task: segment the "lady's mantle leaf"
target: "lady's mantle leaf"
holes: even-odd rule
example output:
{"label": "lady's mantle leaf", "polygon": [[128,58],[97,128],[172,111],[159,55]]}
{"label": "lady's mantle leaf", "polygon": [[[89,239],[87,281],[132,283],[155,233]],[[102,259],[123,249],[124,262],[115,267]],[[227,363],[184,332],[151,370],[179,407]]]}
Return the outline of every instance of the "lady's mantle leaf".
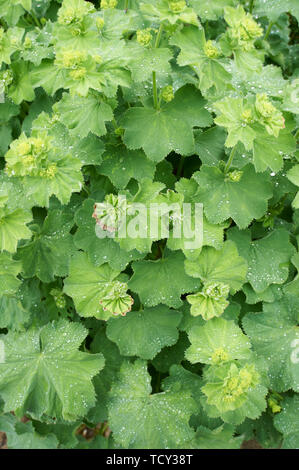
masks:
{"label": "lady's mantle leaf", "polygon": [[[78,314],[84,317],[89,317],[94,316],[99,319],[106,320],[113,314],[124,314],[131,309],[132,298],[129,306],[127,303],[129,296],[123,296],[122,291],[120,296],[116,291],[120,287],[121,289],[124,285],[116,279],[120,272],[112,269],[108,264],[104,264],[96,268],[89,260],[86,253],[78,252],[73,257],[70,264],[70,273],[64,284],[64,292],[68,295],[73,298]],[[114,300],[122,304],[117,306],[117,310],[114,309],[115,305],[109,305]],[[120,307],[121,311],[117,311]]]}
{"label": "lady's mantle leaf", "polygon": [[0,253],[0,295],[10,295],[16,292],[21,282],[17,277],[21,270],[21,263],[12,259],[8,253]]}
{"label": "lady's mantle leaf", "polygon": [[115,188],[124,189],[132,177],[140,182],[143,178],[153,179],[155,171],[155,164],[147,158],[143,151],[132,151],[128,150],[124,147],[107,146],[104,154],[102,163],[99,169],[100,173],[109,177]]}
{"label": "lady's mantle leaf", "polygon": [[299,449],[299,395],[295,395],[292,397],[286,397],[282,403],[283,411],[274,417],[274,422],[275,427],[284,435],[284,437],[282,448],[285,449]]}
{"label": "lady's mantle leaf", "polygon": [[73,222],[72,214],[56,209],[49,212],[41,228],[35,225],[32,228],[34,235],[31,241],[19,248],[17,256],[23,262],[23,273],[24,277],[32,277],[35,275],[44,282],[50,282],[54,280],[55,276],[65,276],[68,272],[69,260],[74,248],[72,236],[70,232]]}
{"label": "lady's mantle leaf", "polygon": [[160,352],[163,347],[175,344],[178,339],[178,332],[177,327],[180,322],[182,317],[181,313],[172,310],[162,305],[144,310],[130,312],[125,318],[109,319],[107,330],[107,335],[109,339],[115,342],[118,346],[122,355],[129,356],[138,356],[144,359],[152,359]]}
{"label": "lady's mantle leaf", "polygon": [[299,331],[298,322],[299,302],[296,297],[286,296],[281,300],[271,304],[264,303],[264,313],[248,313],[243,320],[243,325],[246,333],[250,338],[254,349],[259,355],[264,357],[267,361],[269,366],[269,376],[272,389],[278,391],[285,391],[292,388],[299,393]]}
{"label": "lady's mantle leaf", "polygon": [[2,208],[0,206],[0,251],[5,250],[12,253],[16,251],[18,240],[23,239],[27,239],[31,237],[31,232],[26,224],[30,222],[32,218],[31,213],[22,209],[10,210],[6,207]]}
{"label": "lady's mantle leaf", "polygon": [[36,432],[31,421],[24,423],[19,421],[15,416],[10,414],[0,416],[0,427],[2,431],[6,433],[7,439],[7,443],[8,449],[56,449],[58,445],[58,441],[56,436],[52,433],[50,433],[46,436],[42,436]]}
{"label": "lady's mantle leaf", "polygon": [[146,362],[138,360],[133,364],[126,362],[122,365],[118,379],[112,387],[109,405],[109,426],[112,430],[116,442],[126,448],[144,448],[151,449],[174,448],[184,448],[184,443],[192,439],[194,432],[189,426],[189,418],[196,408],[190,392],[175,391],[171,390],[151,395],[150,376],[147,371]]}
{"label": "lady's mantle leaf", "polygon": [[211,115],[204,107],[206,103],[199,91],[188,85],[176,92],[175,97],[172,101],[162,106],[160,110],[149,107],[135,107],[128,110],[125,114],[121,124],[125,128],[124,141],[128,148],[133,149],[143,148],[147,156],[152,160],[158,162],[162,160],[172,151],[185,155],[194,152],[194,141],[192,128],[195,126],[206,127],[210,125],[212,121]]}
{"label": "lady's mantle leaf", "polygon": [[287,280],[289,271],[289,265],[291,257],[295,253],[295,249],[289,240],[289,233],[284,229],[277,229],[271,232],[263,238],[252,241],[251,238],[250,230],[242,231],[238,231],[235,227],[228,231],[228,237],[235,242],[242,257],[247,260],[248,266],[247,279],[255,291],[259,293],[265,291],[266,288],[272,284],[282,284]]}
{"label": "lady's mantle leaf", "polygon": [[66,93],[63,96],[62,100],[55,104],[54,109],[58,114],[63,122],[70,130],[70,134],[83,138],[87,136],[91,132],[100,137],[106,133],[105,122],[113,120],[113,113],[110,106],[100,100],[100,96],[95,93],[91,93],[86,97],[81,97],[77,95],[72,96]]}
{"label": "lady's mantle leaf", "polygon": [[192,363],[196,363],[217,364],[238,359],[247,359],[250,354],[250,343],[239,327],[232,321],[228,321],[222,318],[214,318],[206,322],[204,326],[194,325],[188,332],[188,334],[191,345],[186,352],[186,358]]}
{"label": "lady's mantle leaf", "polygon": [[89,354],[77,350],[88,333],[80,323],[70,323],[64,319],[58,322],[50,323],[40,329],[33,328],[22,334],[10,333],[1,337],[4,344],[4,361],[0,365],[0,393],[5,402],[4,410],[8,412],[14,410],[19,415],[26,413],[35,418],[44,417],[51,418],[55,417],[74,421],[77,417],[84,416],[88,409],[95,403],[95,394],[91,379],[104,367],[104,361],[101,354]]}
{"label": "lady's mantle leaf", "polygon": [[247,165],[238,173],[232,172],[225,174],[219,169],[215,167],[203,165],[200,171],[195,173],[193,177],[199,185],[199,188],[196,196],[197,200],[203,203],[205,213],[209,221],[213,223],[220,223],[231,217],[236,223],[240,229],[246,228],[253,219],[262,217],[265,213],[267,209],[267,201],[273,196],[272,187],[269,176],[264,174],[256,174],[252,165]]}
{"label": "lady's mantle leaf", "polygon": [[184,255],[180,252],[166,252],[165,257],[156,261],[146,260],[137,261],[132,263],[134,273],[129,283],[129,288],[134,292],[138,293],[143,304],[149,307],[162,303],[174,308],[179,308],[182,304],[180,297],[182,294],[197,291],[200,285],[199,280],[193,279],[187,275],[184,269]]}
{"label": "lady's mantle leaf", "polygon": [[186,272],[191,276],[199,278],[205,283],[212,282],[217,282],[229,285],[232,292],[238,291],[240,289],[246,278],[247,266],[246,260],[239,255],[235,244],[230,241],[226,241],[221,250],[217,250],[211,247],[204,247],[201,253],[196,260],[185,260],[185,266]]}
{"label": "lady's mantle leaf", "polygon": [[94,209],[95,200],[90,199],[86,199],[77,211],[75,215],[75,221],[78,227],[78,229],[74,236],[74,242],[77,248],[83,250],[88,253],[89,258],[92,263],[97,266],[107,263],[114,269],[120,271],[126,268],[126,267],[130,261],[140,258],[142,256],[136,250],[129,252],[121,249],[119,245],[114,239],[109,237],[101,238],[97,237],[95,230],[95,220],[92,216]]}

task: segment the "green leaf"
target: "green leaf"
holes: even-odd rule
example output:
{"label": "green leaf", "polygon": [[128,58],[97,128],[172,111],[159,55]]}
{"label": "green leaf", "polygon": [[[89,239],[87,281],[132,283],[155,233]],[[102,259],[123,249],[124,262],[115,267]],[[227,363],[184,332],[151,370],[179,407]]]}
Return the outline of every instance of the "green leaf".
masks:
{"label": "green leaf", "polygon": [[112,385],[115,381],[123,360],[123,359],[116,344],[109,340],[106,336],[106,328],[102,327],[98,329],[90,347],[92,353],[101,353],[105,359],[105,366],[93,380],[96,393],[96,404],[88,413],[88,420],[95,424],[106,421],[108,418],[108,408],[107,408],[109,397],[109,393]]}
{"label": "green leaf", "polygon": [[0,206],[0,249],[1,251],[5,250],[12,253],[16,251],[19,240],[31,238],[31,232],[26,225],[28,223],[32,220],[31,212],[22,209],[10,210],[6,207],[2,208]]}
{"label": "green leaf", "polygon": [[237,2],[234,0],[214,0],[211,2],[208,0],[191,0],[190,3],[193,8],[198,15],[203,21],[212,20],[214,21],[223,16],[224,16],[224,8],[228,6],[235,6]]}
{"label": "green leaf", "polygon": [[170,390],[164,392],[151,395],[150,377],[147,371],[146,363],[140,359],[133,364],[126,362],[122,365],[118,379],[112,387],[109,405],[109,425],[112,430],[116,442],[126,448],[145,448],[150,449],[173,448],[184,448],[185,442],[191,440],[194,431],[188,425],[189,419],[195,408],[195,404],[189,392],[178,392]]}
{"label": "green leaf", "polygon": [[10,295],[15,293],[20,285],[20,281],[17,277],[21,270],[21,263],[12,259],[8,253],[0,253],[0,291],[1,295]]}
{"label": "green leaf", "polygon": [[0,393],[5,402],[4,412],[14,410],[20,416],[27,413],[36,419],[42,418],[62,418],[66,420],[74,420],[78,417],[84,416],[87,411],[95,402],[95,394],[91,380],[105,364],[101,354],[89,354],[77,350],[88,333],[80,323],[70,323],[64,319],[47,325],[39,329],[33,328],[22,334],[11,333],[3,336],[5,360],[0,365]]}
{"label": "green leaf", "polygon": [[273,283],[278,285],[283,283],[288,279],[290,257],[294,254],[295,249],[289,240],[289,233],[283,228],[276,229],[264,237],[256,240],[252,240],[250,230],[242,231],[237,231],[234,227],[228,231],[228,237],[235,242],[242,257],[247,260],[248,264],[247,280],[256,292],[260,293]]}
{"label": "green leaf", "polygon": [[[177,63],[181,66],[190,65],[195,71],[199,78],[199,87],[203,92],[208,90],[214,86],[219,91],[223,91],[223,88],[226,88],[231,78],[230,73],[226,70],[227,60],[221,59],[222,52],[210,41],[206,41],[204,29],[189,25],[171,37],[170,43],[182,49],[177,59]],[[210,56],[208,51],[209,46],[213,48]]]}
{"label": "green leaf", "polygon": [[132,58],[129,63],[129,67],[132,72],[132,77],[135,82],[144,82],[152,77],[152,72],[154,71],[160,74],[166,75],[171,73],[171,68],[169,62],[172,58],[172,54],[170,49],[166,48],[147,48],[134,44],[134,47],[131,52],[132,54]]}
{"label": "green leaf", "polygon": [[81,97],[77,95],[72,96],[72,95],[65,93],[60,101],[54,105],[53,109],[60,117],[61,121],[68,127],[71,136],[75,135],[82,138],[86,137],[90,131],[100,137],[106,133],[105,122],[113,120],[113,113],[111,107],[106,103],[100,100],[99,94],[91,93],[86,97]]}
{"label": "green leaf", "polygon": [[29,278],[35,275],[44,282],[50,282],[54,280],[56,276],[66,276],[68,272],[70,257],[74,250],[73,240],[70,231],[73,225],[73,221],[72,214],[56,209],[49,212],[42,226],[32,225],[33,239],[19,248],[17,256],[22,262],[23,268],[23,273],[24,277]]}
{"label": "green leaf", "polygon": [[299,8],[298,4],[296,0],[267,0],[266,3],[261,0],[256,0],[254,7],[254,12],[260,16],[266,16],[272,21],[276,21],[281,14],[285,12],[289,12],[299,20]]}
{"label": "green leaf", "polygon": [[223,283],[229,285],[232,293],[239,290],[242,286],[245,280],[247,269],[247,264],[244,258],[239,255],[236,245],[230,241],[226,241],[221,250],[217,250],[211,247],[204,247],[201,253],[196,260],[185,260],[185,267],[187,274],[193,277],[200,278],[203,283],[210,283],[214,282],[219,283]]}
{"label": "green leaf", "polygon": [[120,248],[119,244],[112,238],[107,237],[103,238],[99,238],[96,234],[95,227],[96,226],[95,221],[92,217],[94,210],[94,205],[95,201],[92,199],[86,199],[80,208],[76,211],[75,218],[75,223],[77,224],[78,228],[74,236],[74,242],[77,248],[81,249],[87,253],[90,260],[96,266],[98,266],[108,262],[111,267],[112,268],[120,271],[126,268],[126,267],[130,261],[140,258],[141,255],[135,250],[130,252]]}
{"label": "green leaf", "polygon": [[250,337],[254,350],[268,362],[269,368],[269,377],[272,389],[278,391],[285,391],[291,388],[298,392],[299,390],[299,366],[298,368],[299,356],[298,351],[299,339],[298,316],[299,302],[296,297],[286,296],[284,298],[271,304],[264,304],[263,313],[250,313],[245,316],[243,320],[243,324],[246,334]]}
{"label": "green leaf", "polygon": [[197,429],[195,439],[196,449],[240,449],[241,445],[243,441],[243,436],[238,436],[234,437],[235,428],[231,425],[224,423],[224,424],[212,430],[203,426],[199,426]]}
{"label": "green leaf", "polygon": [[114,186],[120,189],[124,189],[132,178],[136,179],[138,181],[142,181],[143,178],[153,179],[155,171],[155,164],[147,158],[143,151],[140,150],[132,151],[127,150],[125,146],[121,147],[107,146],[99,170],[101,174],[108,176]]}
{"label": "green leaf", "polygon": [[[142,147],[149,158],[154,161],[159,162],[168,154],[172,151],[186,155],[191,154],[194,150],[194,141],[192,128],[195,126],[204,127],[211,125],[211,115],[204,107],[206,102],[202,97],[199,91],[194,89],[192,86],[187,85],[176,92],[175,97],[172,101],[161,106],[161,110],[157,110],[152,107],[135,107],[128,110],[125,114],[121,123],[125,130],[124,141],[129,149],[137,149]],[[180,119],[184,114],[184,120]]]}
{"label": "green leaf", "polygon": [[185,273],[184,266],[184,255],[180,252],[167,252],[163,258],[155,261],[147,260],[136,261],[132,263],[134,273],[128,284],[130,289],[134,292],[138,293],[143,304],[148,307],[155,306],[160,303],[168,305],[170,307],[177,308],[182,305],[180,298],[181,294],[192,292],[197,290],[200,284],[198,280],[194,280]]}
{"label": "green leaf", "polygon": [[24,308],[20,300],[21,295],[14,297],[7,295],[2,295],[1,291],[0,304],[0,328],[7,328],[13,331],[20,331],[24,330],[29,321],[31,315],[29,311]]}
{"label": "green leaf", "polygon": [[228,147],[232,147],[236,146],[238,142],[242,142],[246,150],[249,150],[253,148],[253,142],[256,136],[256,132],[250,124],[252,119],[251,110],[244,102],[243,98],[226,98],[221,101],[217,102],[214,106],[220,113],[214,121],[217,125],[225,127],[228,131],[228,135],[225,144]]}
{"label": "green leaf", "polygon": [[202,391],[205,396],[202,400],[202,404],[206,410],[209,416],[214,417],[220,416],[223,421],[232,424],[241,424],[247,416],[251,419],[257,419],[266,408],[267,405],[265,397],[268,392],[267,386],[268,382],[266,374],[266,370],[264,362],[252,357],[248,362],[242,361],[227,362],[223,364],[206,367],[203,374],[204,384]]}
{"label": "green leaf", "polygon": [[33,101],[35,97],[34,89],[31,82],[31,78],[29,72],[29,64],[23,61],[15,62],[11,65],[14,77],[12,85],[9,88],[8,95],[14,103],[19,104],[24,100],[29,101]]}
{"label": "green leaf", "polygon": [[199,157],[203,164],[211,166],[218,165],[220,160],[225,156],[224,151],[224,145],[226,137],[226,131],[220,127],[214,126],[203,132],[195,132],[195,152]]}
{"label": "green leaf", "polygon": [[25,423],[18,421],[16,417],[11,414],[0,416],[0,427],[1,431],[6,433],[7,439],[7,443],[8,449],[56,449],[58,445],[58,440],[54,434],[50,433],[46,436],[42,436],[36,432],[33,426],[32,422]]}
{"label": "green leaf", "polygon": [[178,332],[177,328],[183,315],[176,311],[173,311],[162,305],[144,310],[130,312],[125,318],[110,319],[108,322],[107,335],[109,339],[117,344],[122,355],[127,356],[138,356],[143,359],[152,359],[160,352],[163,347],[175,344],[178,339]]}
{"label": "green leaf", "polygon": [[275,172],[281,170],[283,163],[283,155],[289,155],[295,152],[296,148],[296,143],[293,135],[288,132],[281,131],[278,137],[270,135],[266,132],[262,132],[258,134],[254,142],[253,149],[253,162],[257,172],[264,171],[268,168]]}
{"label": "green leaf", "polygon": [[250,354],[250,343],[239,327],[232,321],[228,321],[222,318],[213,318],[204,324],[204,326],[195,326],[188,330],[188,335],[191,345],[186,352],[186,357],[191,363],[195,363],[199,362],[207,364],[217,364],[238,359],[247,359]]}
{"label": "green leaf", "polygon": [[[94,316],[98,319],[107,320],[115,311],[108,309],[101,305],[107,296],[111,295],[114,300],[114,289],[118,287],[120,283],[116,279],[119,275],[119,271],[114,270],[107,263],[97,267],[92,264],[89,260],[86,253],[78,252],[73,256],[71,260],[68,278],[64,281],[64,292],[68,295],[73,298],[78,314],[84,317],[90,317]],[[124,314],[132,308],[124,305],[120,313]]]}
{"label": "green leaf", "polygon": [[203,165],[200,172],[196,172],[193,176],[199,186],[196,196],[197,201],[203,203],[204,211],[209,221],[214,224],[223,222],[230,217],[234,220],[240,229],[245,229],[254,218],[258,219],[264,215],[267,209],[267,201],[271,198],[273,193],[269,175],[263,174],[256,174],[252,165],[246,165],[242,170],[236,172],[223,173],[219,168]]}
{"label": "green leaf", "polygon": [[292,397],[287,397],[283,400],[282,404],[283,410],[279,414],[275,416],[274,420],[274,424],[277,429],[282,433],[284,438],[283,440],[282,449],[299,449],[299,396],[295,395]]}
{"label": "green leaf", "polygon": [[[290,169],[287,174],[287,178],[294,184],[297,186],[299,186],[299,165],[296,165]],[[298,209],[299,207],[299,191],[292,203],[292,206],[296,209]]]}

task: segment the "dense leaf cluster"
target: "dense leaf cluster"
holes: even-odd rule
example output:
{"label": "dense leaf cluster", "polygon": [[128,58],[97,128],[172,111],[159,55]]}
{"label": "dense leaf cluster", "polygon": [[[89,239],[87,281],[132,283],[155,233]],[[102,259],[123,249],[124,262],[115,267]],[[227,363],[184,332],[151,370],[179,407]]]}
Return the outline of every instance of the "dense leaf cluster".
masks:
{"label": "dense leaf cluster", "polygon": [[[257,439],[263,447],[299,448],[299,192],[299,153],[295,150],[299,127],[298,0],[103,0],[93,3],[83,0],[0,0],[0,430],[6,433],[9,448],[239,448],[244,440]],[[95,229],[113,233],[115,220],[105,207],[116,207],[125,195],[127,204],[203,204],[203,235],[200,247],[191,249],[171,231],[167,236],[99,237]],[[86,441],[80,434],[85,425],[93,430],[93,439]]]}

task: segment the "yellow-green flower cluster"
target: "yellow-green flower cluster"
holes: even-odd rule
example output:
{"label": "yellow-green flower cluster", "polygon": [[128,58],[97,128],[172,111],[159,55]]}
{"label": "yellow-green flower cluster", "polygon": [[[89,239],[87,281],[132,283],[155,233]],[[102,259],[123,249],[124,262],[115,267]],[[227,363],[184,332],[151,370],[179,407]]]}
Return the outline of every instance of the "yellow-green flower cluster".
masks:
{"label": "yellow-green flower cluster", "polygon": [[284,118],[282,114],[270,101],[266,94],[258,94],[256,97],[255,108],[258,118],[259,122],[264,125],[268,133],[273,135],[277,137],[281,129],[285,128],[285,122]]}
{"label": "yellow-green flower cluster", "polygon": [[170,0],[169,3],[169,7],[172,12],[176,14],[178,14],[184,11],[186,7],[186,3],[185,0]]}
{"label": "yellow-green flower cluster", "polygon": [[148,29],[138,30],[136,34],[137,38],[137,42],[143,46],[145,46],[149,45],[152,39],[151,29],[150,28],[146,28]]}
{"label": "yellow-green flower cluster", "polygon": [[24,134],[21,137],[13,142],[10,149],[5,155],[6,163],[5,171],[10,176],[37,176],[49,179],[52,179],[55,175],[57,171],[56,163],[50,162],[49,155],[53,148],[51,144],[51,138],[45,134],[44,134],[39,137],[31,137],[27,138]]}
{"label": "yellow-green flower cluster", "polygon": [[173,87],[170,85],[169,85],[164,88],[163,89],[161,93],[162,94],[162,98],[166,103],[171,102],[174,98],[174,94]]}
{"label": "yellow-green flower cluster", "polygon": [[66,3],[67,2],[63,3],[61,7],[58,12],[58,23],[64,25],[77,24],[81,22],[87,15],[95,10],[94,6],[90,2],[82,1],[73,6],[70,6],[70,2]]}
{"label": "yellow-green flower cluster", "polygon": [[211,58],[215,58],[219,57],[220,53],[219,49],[217,47],[213,41],[209,40],[205,43],[204,48],[204,52],[207,57],[213,59]]}
{"label": "yellow-green flower cluster", "polygon": [[101,0],[101,8],[104,9],[112,9],[116,7],[118,2],[116,1],[118,0]]}
{"label": "yellow-green flower cluster", "polygon": [[87,72],[86,68],[84,64],[88,58],[86,53],[82,51],[73,51],[65,50],[57,54],[55,63],[60,67],[67,69],[69,69],[69,73],[70,77],[76,80],[79,80],[85,77]]}
{"label": "yellow-green flower cluster", "polygon": [[64,295],[62,291],[56,288],[52,288],[54,289],[51,289],[50,293],[53,297],[55,301],[57,308],[61,309],[65,308],[66,304],[65,296]]}
{"label": "yellow-green flower cluster", "polygon": [[249,388],[256,385],[259,381],[259,375],[255,369],[253,364],[245,366],[239,369],[236,364],[232,364],[230,368],[229,372],[226,378],[224,379],[222,392],[223,396],[223,400],[228,403],[232,403],[238,398],[246,394]]}
{"label": "yellow-green flower cluster", "polygon": [[240,181],[243,174],[243,171],[239,170],[234,170],[230,172],[229,172],[227,176],[230,181],[234,182],[238,182]]}

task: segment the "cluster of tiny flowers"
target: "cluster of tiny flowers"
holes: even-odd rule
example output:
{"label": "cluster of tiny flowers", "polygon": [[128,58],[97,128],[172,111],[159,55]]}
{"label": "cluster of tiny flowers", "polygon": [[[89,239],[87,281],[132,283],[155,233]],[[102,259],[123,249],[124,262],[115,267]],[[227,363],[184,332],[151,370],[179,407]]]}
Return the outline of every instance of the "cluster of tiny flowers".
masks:
{"label": "cluster of tiny flowers", "polygon": [[78,5],[79,6],[73,7],[69,7],[65,8],[62,6],[58,13],[58,22],[63,25],[77,24],[81,22],[84,18],[86,16],[90,13],[94,11],[94,6],[89,2],[83,2]]}
{"label": "cluster of tiny flowers", "polygon": [[239,29],[240,36],[243,41],[254,40],[262,36],[263,32],[263,30],[259,24],[250,16],[252,15],[247,14],[245,19],[240,26],[240,31]]}
{"label": "cluster of tiny flowers", "polygon": [[242,113],[241,118],[244,124],[249,124],[253,122],[254,122],[254,118],[253,113],[251,109],[247,108]]}
{"label": "cluster of tiny flowers", "polygon": [[5,92],[8,86],[12,83],[13,79],[13,75],[11,71],[12,70],[5,70],[1,72],[0,73],[0,93],[1,93]]}
{"label": "cluster of tiny flowers", "polygon": [[32,43],[31,39],[27,36],[26,35],[24,42],[24,48],[26,49],[30,49],[32,47]]}
{"label": "cluster of tiny flowers", "polygon": [[229,356],[227,352],[222,348],[216,348],[212,355],[212,363],[215,364],[219,364],[219,363],[227,361],[229,358]]}
{"label": "cluster of tiny flowers", "polygon": [[64,68],[69,69],[69,75],[74,79],[81,79],[85,77],[87,72],[85,67],[83,65],[86,60],[87,60],[87,56],[85,52],[79,51],[68,51],[70,50],[57,54],[56,60],[56,64]]}
{"label": "cluster of tiny flowers", "polygon": [[255,107],[258,116],[259,122],[264,125],[268,133],[276,136],[277,138],[279,131],[285,127],[285,123],[284,118],[281,112],[276,108],[273,105],[266,94],[257,94],[256,98]]}
{"label": "cluster of tiny flowers", "polygon": [[223,385],[223,400],[227,402],[232,402],[236,400],[236,398],[246,393],[250,387],[254,386],[258,383],[259,375],[256,371],[254,365],[246,366],[240,369],[238,369],[236,365],[232,364],[228,375],[225,379]]}
{"label": "cluster of tiny flowers", "polygon": [[137,42],[143,46],[145,46],[149,45],[152,39],[151,29],[150,28],[146,28],[148,29],[138,30],[136,34],[137,36]]}
{"label": "cluster of tiny flowers", "polygon": [[104,26],[105,22],[103,18],[99,17],[97,17],[96,21],[96,25],[99,30],[102,30]]}
{"label": "cluster of tiny flowers", "polygon": [[238,182],[240,181],[243,174],[243,171],[239,170],[234,170],[230,172],[227,175],[228,180],[229,180],[233,182]]}
{"label": "cluster of tiny flowers", "polygon": [[204,47],[204,51],[205,55],[209,58],[215,58],[219,57],[220,53],[219,49],[217,47],[213,41],[209,40],[205,43]]}
{"label": "cluster of tiny flowers", "polygon": [[61,290],[54,288],[50,291],[50,293],[53,297],[55,301],[57,308],[61,309],[65,308],[66,304],[65,296]]}
{"label": "cluster of tiny flowers", "polygon": [[186,3],[185,0],[169,0],[169,5],[170,9],[173,13],[178,14],[182,12],[183,12],[186,7]]}
{"label": "cluster of tiny flowers", "polygon": [[116,1],[118,0],[101,0],[101,8],[104,9],[112,9],[116,7],[118,2]]}
{"label": "cluster of tiny flowers", "polygon": [[247,13],[246,16],[230,29],[230,33],[231,37],[237,40],[239,46],[244,50],[251,50],[254,46],[254,41],[258,38],[262,36],[263,30],[259,24],[253,19],[251,14]]}
{"label": "cluster of tiny flowers", "polygon": [[48,155],[52,148],[48,138],[34,137],[30,137],[15,143],[7,153],[6,158],[7,162],[6,167],[6,173],[10,176],[14,175],[17,176],[37,176],[52,179],[57,172],[57,167],[55,163],[48,165]]}
{"label": "cluster of tiny flowers", "polygon": [[171,102],[174,98],[174,93],[173,88],[170,84],[163,89],[161,93],[162,97],[163,100],[168,103],[169,102]]}

